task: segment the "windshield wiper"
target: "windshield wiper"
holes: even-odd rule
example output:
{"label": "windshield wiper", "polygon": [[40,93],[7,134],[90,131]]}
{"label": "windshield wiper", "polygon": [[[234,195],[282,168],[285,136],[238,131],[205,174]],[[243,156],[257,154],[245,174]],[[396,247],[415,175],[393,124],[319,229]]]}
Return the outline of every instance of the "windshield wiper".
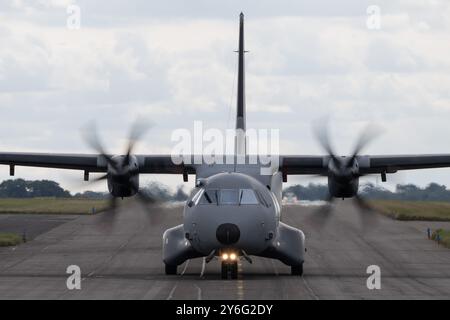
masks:
{"label": "windshield wiper", "polygon": [[205,194],[205,197],[209,203],[212,203],[212,201],[207,192],[205,192],[204,196]]}

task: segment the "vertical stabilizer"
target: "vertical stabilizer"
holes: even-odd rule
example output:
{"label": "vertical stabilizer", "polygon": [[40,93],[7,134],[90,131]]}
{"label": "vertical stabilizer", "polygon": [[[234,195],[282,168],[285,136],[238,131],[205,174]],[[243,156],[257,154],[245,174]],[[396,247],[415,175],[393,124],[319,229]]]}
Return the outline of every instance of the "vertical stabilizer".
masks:
{"label": "vertical stabilizer", "polygon": [[235,150],[237,156],[246,156],[246,139],[245,135],[246,125],[246,118],[245,95],[245,61],[244,56],[245,52],[244,43],[244,15],[242,12],[240,15],[239,37],[238,64],[238,74],[237,97],[237,106],[236,129],[236,139]]}

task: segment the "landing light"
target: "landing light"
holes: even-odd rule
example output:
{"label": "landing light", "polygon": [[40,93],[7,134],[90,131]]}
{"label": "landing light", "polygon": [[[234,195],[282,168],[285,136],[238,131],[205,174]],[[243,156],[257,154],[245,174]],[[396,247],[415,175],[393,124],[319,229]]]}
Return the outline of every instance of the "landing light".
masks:
{"label": "landing light", "polygon": [[231,253],[223,253],[221,257],[223,258],[221,259],[225,261],[229,260],[233,261],[237,259],[237,254],[233,252]]}

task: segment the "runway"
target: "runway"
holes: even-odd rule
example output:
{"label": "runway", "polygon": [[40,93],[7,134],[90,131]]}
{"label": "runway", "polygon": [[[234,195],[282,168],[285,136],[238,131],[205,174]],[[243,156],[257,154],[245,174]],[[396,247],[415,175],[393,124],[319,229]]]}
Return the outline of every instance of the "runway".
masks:
{"label": "runway", "polygon": [[[48,231],[45,227],[33,240],[14,248],[0,248],[0,299],[313,299],[450,299],[450,250],[441,247],[426,238],[426,228],[450,227],[450,223],[404,222],[394,221],[378,215],[378,226],[369,233],[364,232],[359,223],[358,214],[350,201],[340,202],[325,229],[320,229],[309,219],[316,208],[297,206],[284,206],[283,218],[285,222],[303,230],[306,235],[307,250],[303,277],[290,276],[290,268],[277,261],[254,257],[254,263],[250,264],[244,260],[240,262],[240,274],[237,280],[220,280],[220,265],[216,259],[206,265],[202,259],[196,259],[182,265],[177,276],[165,276],[161,257],[162,232],[166,229],[182,222],[182,206],[163,206],[151,209],[150,216],[137,204],[121,208],[116,223],[112,226],[104,222],[102,215],[63,219]],[[66,286],[66,268],[70,265],[77,265],[81,268],[82,278],[81,290],[68,290]],[[366,269],[369,265],[378,265],[381,269],[381,290],[369,290],[366,285],[367,276]]]}

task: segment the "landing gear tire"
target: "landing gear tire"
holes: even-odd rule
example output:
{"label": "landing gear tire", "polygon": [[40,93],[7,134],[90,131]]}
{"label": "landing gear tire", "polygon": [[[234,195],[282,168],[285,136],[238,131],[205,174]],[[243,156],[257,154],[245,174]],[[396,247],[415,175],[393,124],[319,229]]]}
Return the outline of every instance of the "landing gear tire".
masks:
{"label": "landing gear tire", "polygon": [[234,263],[230,265],[230,273],[231,279],[237,279],[238,277],[238,266],[237,261],[235,262]]}
{"label": "landing gear tire", "polygon": [[300,265],[292,266],[291,267],[291,275],[298,276],[302,276],[303,274],[303,264]]}
{"label": "landing gear tire", "polygon": [[226,263],[222,262],[221,267],[221,278],[224,280],[228,279],[228,265]]}
{"label": "landing gear tire", "polygon": [[171,265],[165,264],[165,271],[166,275],[176,275],[177,273],[177,266],[175,265]]}
{"label": "landing gear tire", "polygon": [[237,279],[238,277],[238,266],[237,261],[233,261],[235,262],[229,263],[222,262],[221,267],[221,278],[225,280],[229,279]]}

